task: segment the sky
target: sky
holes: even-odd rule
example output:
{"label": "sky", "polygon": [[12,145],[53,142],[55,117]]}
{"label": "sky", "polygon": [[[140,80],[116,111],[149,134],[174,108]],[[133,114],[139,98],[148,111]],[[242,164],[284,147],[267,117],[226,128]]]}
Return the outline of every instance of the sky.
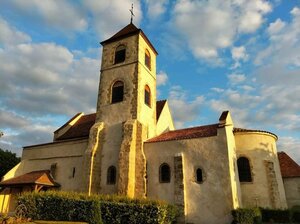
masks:
{"label": "sky", "polygon": [[102,46],[98,43],[108,38],[130,23],[130,5],[134,4],[134,24],[142,29],[158,51],[157,66],[158,99],[168,99],[176,128],[180,128],[217,123],[222,111],[227,110],[231,112],[235,127],[270,131],[279,137],[277,144],[278,151],[285,151],[300,164],[300,0],[225,0],[87,0],[83,1],[59,0],[0,0],[0,129],[4,134],[0,139],[0,147],[21,154],[22,147],[52,141],[53,132],[78,112],[95,113],[100,72]]}

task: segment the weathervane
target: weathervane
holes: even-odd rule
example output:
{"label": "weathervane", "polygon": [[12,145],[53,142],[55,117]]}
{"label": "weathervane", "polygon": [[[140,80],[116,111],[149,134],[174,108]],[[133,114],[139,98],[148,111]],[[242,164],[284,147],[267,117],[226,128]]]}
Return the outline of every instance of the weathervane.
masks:
{"label": "weathervane", "polygon": [[130,10],[129,8],[129,10],[131,14],[131,22],[130,22],[131,24],[133,20],[133,16],[135,16],[133,12],[133,2]]}

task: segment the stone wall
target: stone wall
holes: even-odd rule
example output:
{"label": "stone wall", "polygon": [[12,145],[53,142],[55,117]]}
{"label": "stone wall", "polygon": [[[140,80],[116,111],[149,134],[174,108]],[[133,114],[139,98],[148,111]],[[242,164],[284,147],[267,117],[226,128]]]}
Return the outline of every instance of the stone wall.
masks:
{"label": "stone wall", "polygon": [[180,209],[181,213],[177,221],[180,223],[184,223],[185,217],[185,213],[184,189],[184,180],[183,163],[183,159],[182,154],[176,154],[174,158],[174,204]]}
{"label": "stone wall", "polygon": [[[243,207],[253,207],[257,206],[273,208],[286,208],[287,206],[281,173],[277,156],[276,139],[273,135],[261,132],[239,132],[235,134],[235,139],[237,151],[237,158],[242,156],[248,158],[251,167],[252,181],[250,182],[245,182],[241,183],[242,201]],[[269,167],[267,170],[265,161],[272,162],[273,164],[273,168],[271,168],[272,176],[270,173]],[[272,199],[272,198],[276,197],[276,202]]]}
{"label": "stone wall", "polygon": [[294,206],[298,205],[299,207],[300,203],[300,177],[291,177],[287,178],[283,178],[284,185],[285,189],[285,191],[288,207],[291,208]]}
{"label": "stone wall", "polygon": [[146,164],[145,157],[143,151],[143,135],[145,135],[145,127],[140,123],[136,120],[129,120],[124,123],[123,128],[123,139],[119,156],[119,164],[118,187],[118,194],[125,195],[132,197],[145,197],[145,174]]}
{"label": "stone wall", "polygon": [[82,189],[84,192],[88,192],[89,194],[93,193],[97,193],[100,191],[101,169],[101,151],[103,143],[104,137],[104,123],[102,122],[98,122],[93,125],[93,126],[90,131],[89,140],[89,142],[86,150],[84,156],[83,168],[84,170],[84,179]]}

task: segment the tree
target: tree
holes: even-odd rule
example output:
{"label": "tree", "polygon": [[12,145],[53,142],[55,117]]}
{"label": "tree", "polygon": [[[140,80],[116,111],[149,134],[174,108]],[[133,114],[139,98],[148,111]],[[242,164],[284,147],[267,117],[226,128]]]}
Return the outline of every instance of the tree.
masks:
{"label": "tree", "polygon": [[0,148],[0,179],[12,168],[17,164],[20,162],[20,158],[16,156],[16,154],[11,152],[7,150],[5,150],[5,151]]}

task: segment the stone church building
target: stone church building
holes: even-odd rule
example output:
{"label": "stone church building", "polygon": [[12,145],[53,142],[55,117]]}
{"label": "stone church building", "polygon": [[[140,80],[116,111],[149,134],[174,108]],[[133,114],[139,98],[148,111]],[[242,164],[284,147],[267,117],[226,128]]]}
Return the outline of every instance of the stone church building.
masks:
{"label": "stone church building", "polygon": [[[215,124],[175,130],[167,100],[156,101],[156,57],[158,53],[143,31],[131,23],[110,38],[102,42],[103,49],[97,107],[96,113],[86,115],[79,113],[54,132],[53,142],[24,147],[21,162],[5,175],[0,185],[0,213],[13,211],[16,193],[26,191],[54,189],[93,193],[126,195],[130,197],[144,197],[163,200],[183,208],[185,223],[223,224],[231,222],[231,209],[258,206],[272,208],[285,208],[300,204],[300,167],[286,153],[281,153],[283,163],[279,162],[276,145],[277,135],[266,131],[244,129],[235,127],[229,111],[224,111]],[[280,169],[285,169],[284,176]]]}

